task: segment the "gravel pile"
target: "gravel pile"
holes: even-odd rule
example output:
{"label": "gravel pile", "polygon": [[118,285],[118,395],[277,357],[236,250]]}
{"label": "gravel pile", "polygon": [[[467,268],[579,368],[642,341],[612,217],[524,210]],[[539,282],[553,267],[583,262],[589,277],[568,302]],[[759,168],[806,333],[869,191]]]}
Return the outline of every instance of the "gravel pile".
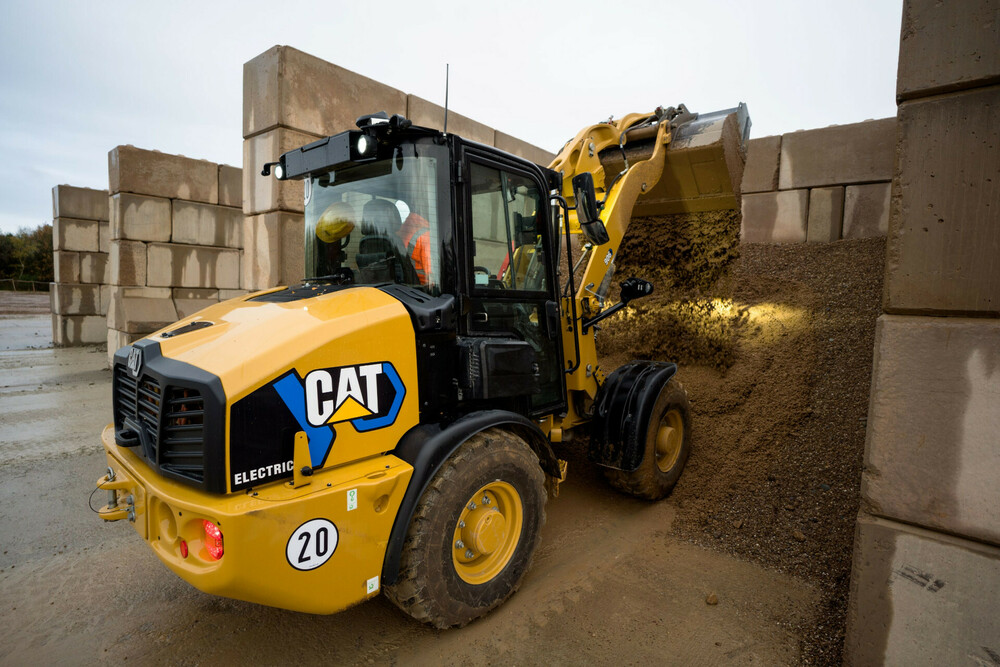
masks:
{"label": "gravel pile", "polygon": [[[876,318],[880,315],[885,239],[865,239],[813,245],[745,245],[732,266],[731,279],[702,290],[671,285],[660,263],[647,268],[660,292],[635,306],[630,314],[610,318],[598,338],[606,372],[634,357],[681,361],[680,376],[692,399],[693,453],[671,500],[679,509],[673,528],[675,536],[807,579],[823,593],[814,618],[801,620],[804,661],[811,664],[840,664],[866,426]],[[619,278],[644,274],[646,257],[622,253]]]}

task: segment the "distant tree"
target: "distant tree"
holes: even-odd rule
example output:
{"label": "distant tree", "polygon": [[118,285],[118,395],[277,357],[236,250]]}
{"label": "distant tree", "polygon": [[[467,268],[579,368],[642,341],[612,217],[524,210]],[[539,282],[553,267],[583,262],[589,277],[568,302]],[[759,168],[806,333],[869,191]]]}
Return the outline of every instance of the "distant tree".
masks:
{"label": "distant tree", "polygon": [[21,227],[16,234],[0,234],[0,278],[44,282],[53,281],[52,227],[49,223],[33,229]]}

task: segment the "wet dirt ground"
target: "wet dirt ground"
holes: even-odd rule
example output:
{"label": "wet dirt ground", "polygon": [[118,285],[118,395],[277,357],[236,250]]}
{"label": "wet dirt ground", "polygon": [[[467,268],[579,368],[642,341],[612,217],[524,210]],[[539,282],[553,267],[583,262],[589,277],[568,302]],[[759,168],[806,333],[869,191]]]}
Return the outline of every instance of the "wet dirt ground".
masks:
{"label": "wet dirt ground", "polygon": [[[438,664],[797,664],[802,660],[802,629],[814,625],[822,595],[810,580],[676,537],[674,523],[681,510],[673,498],[653,505],[616,494],[582,458],[571,458],[569,478],[557,498],[549,500],[542,544],[520,591],[497,611],[461,630],[437,631],[410,620],[382,597],[336,616],[312,616],[213,597],[193,589],[163,567],[126,522],[105,524],[87,508],[88,497],[105,464],[97,438],[110,413],[110,377],[102,348],[52,349],[49,345],[49,316],[0,313],[0,544],[0,664],[86,664],[100,662],[155,664],[253,663]],[[717,597],[716,605],[705,604],[709,593]]]}

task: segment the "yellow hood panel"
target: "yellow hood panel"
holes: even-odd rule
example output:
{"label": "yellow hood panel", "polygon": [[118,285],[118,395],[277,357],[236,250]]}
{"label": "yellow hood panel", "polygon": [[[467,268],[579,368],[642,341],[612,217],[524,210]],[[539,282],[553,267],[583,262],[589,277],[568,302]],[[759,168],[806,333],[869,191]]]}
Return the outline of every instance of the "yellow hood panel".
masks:
{"label": "yellow hood panel", "polygon": [[[360,287],[346,289],[311,298],[281,303],[247,300],[259,295],[243,297],[211,306],[149,337],[159,342],[162,355],[196,366],[221,378],[228,402],[232,404],[264,383],[291,369],[297,370],[301,376],[316,368],[390,359],[404,379],[412,379],[415,394],[415,339],[409,315],[401,303],[378,289]],[[162,333],[201,320],[213,322],[212,326],[171,337],[163,337]]]}

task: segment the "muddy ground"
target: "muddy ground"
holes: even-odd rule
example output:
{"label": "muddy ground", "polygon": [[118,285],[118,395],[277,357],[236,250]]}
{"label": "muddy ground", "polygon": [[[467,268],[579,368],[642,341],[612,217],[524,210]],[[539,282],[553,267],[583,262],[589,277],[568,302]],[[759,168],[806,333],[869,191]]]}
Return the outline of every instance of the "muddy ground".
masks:
{"label": "muddy ground", "polygon": [[582,456],[570,454],[570,476],[559,497],[549,501],[542,545],[520,591],[498,611],[462,630],[439,632],[410,620],[381,598],[332,617],[316,617],[222,599],[197,592],[164,568],[125,522],[103,525],[85,504],[104,463],[96,439],[110,412],[110,380],[100,348],[57,350],[38,346],[48,326],[48,316],[0,315],[0,564],[0,664],[33,662],[256,663],[578,664],[765,664],[838,663],[859,484],[874,325],[879,310],[883,242],[874,239],[812,246],[744,246],[728,293],[687,292],[681,305],[663,289],[629,314],[611,319],[600,336],[609,368],[631,357],[677,358],[693,401],[693,452],[679,486],[668,500],[650,505],[613,492]]}

